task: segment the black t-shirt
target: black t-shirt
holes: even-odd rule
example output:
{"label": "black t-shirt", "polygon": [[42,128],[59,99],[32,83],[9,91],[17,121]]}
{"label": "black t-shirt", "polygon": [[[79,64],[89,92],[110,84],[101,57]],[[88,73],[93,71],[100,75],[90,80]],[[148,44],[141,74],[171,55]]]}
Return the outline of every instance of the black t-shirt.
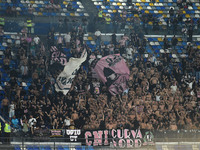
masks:
{"label": "black t-shirt", "polygon": [[133,123],[134,125],[134,129],[138,129],[139,127],[139,122],[135,119]]}

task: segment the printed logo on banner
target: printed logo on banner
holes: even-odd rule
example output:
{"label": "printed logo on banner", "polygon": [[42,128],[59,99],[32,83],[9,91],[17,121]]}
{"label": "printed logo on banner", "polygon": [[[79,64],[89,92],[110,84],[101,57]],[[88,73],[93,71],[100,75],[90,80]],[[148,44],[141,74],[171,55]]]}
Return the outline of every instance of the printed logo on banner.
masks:
{"label": "printed logo on banner", "polygon": [[50,130],[51,135],[49,136],[52,137],[62,137],[63,136],[62,129],[54,129]]}
{"label": "printed logo on banner", "polygon": [[108,88],[110,93],[113,95],[116,95],[122,93],[128,88],[127,83],[129,79],[130,72],[123,58],[118,54],[113,54],[115,55],[109,55],[102,58],[99,61],[93,64],[93,65],[95,64],[94,69],[97,75]]}
{"label": "printed logo on banner", "polygon": [[78,138],[81,134],[81,130],[80,129],[78,130],[66,130],[66,135],[68,138],[68,135],[71,142],[76,142]]}
{"label": "printed logo on banner", "polygon": [[154,142],[154,136],[152,132],[150,131],[146,131],[143,139],[144,143],[143,141],[143,145],[153,145],[154,144],[153,140]]}
{"label": "printed logo on banner", "polygon": [[[135,147],[137,148],[143,146],[141,145],[149,145],[150,140],[153,144],[153,138],[152,134],[150,137],[149,134],[150,132],[146,134],[145,132],[145,136],[146,140],[144,141],[141,130],[137,130],[121,129],[116,129],[118,130],[113,129],[112,130],[108,130],[90,131],[86,131],[85,134],[86,145],[91,146],[91,145],[95,146],[108,145],[112,145],[115,147],[125,148],[126,147],[128,148]],[[145,141],[145,144],[144,143]]]}
{"label": "printed logo on banner", "polygon": [[52,54],[51,55],[51,60],[58,62],[62,65],[65,66],[67,63],[67,58],[65,54],[59,51],[56,47],[57,46],[51,46],[51,49],[50,50]]}

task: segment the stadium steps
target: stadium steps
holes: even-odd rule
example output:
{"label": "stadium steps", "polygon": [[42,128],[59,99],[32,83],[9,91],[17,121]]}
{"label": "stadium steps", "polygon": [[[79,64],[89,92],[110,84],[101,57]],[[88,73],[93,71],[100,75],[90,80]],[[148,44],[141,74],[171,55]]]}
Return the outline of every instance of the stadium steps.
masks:
{"label": "stadium steps", "polygon": [[96,47],[95,45],[96,45],[94,36],[92,35],[94,34],[89,33],[84,35],[84,40],[89,48],[91,48],[92,51],[94,51]]}
{"label": "stadium steps", "polygon": [[[169,49],[165,50],[164,51],[163,45],[163,41],[164,35],[146,35],[150,49],[148,50],[147,48],[147,54],[151,53],[158,57],[163,53],[169,53],[172,58],[173,58],[175,62],[179,62],[180,61],[179,58],[182,57],[187,57],[188,55],[186,51],[186,49],[188,42],[183,40],[181,35],[176,35],[177,39],[178,39],[178,43],[176,47],[176,50],[174,50],[170,47]],[[193,36],[193,45],[196,45],[199,50],[200,48],[200,38],[197,36]],[[171,40],[173,37],[172,35],[168,35],[167,37],[170,45],[171,45]]]}
{"label": "stadium steps", "polygon": [[84,6],[85,10],[89,15],[89,16],[93,18],[95,15],[96,17],[96,15],[98,12],[96,8],[95,7],[94,3],[90,0],[82,0],[82,5]]}

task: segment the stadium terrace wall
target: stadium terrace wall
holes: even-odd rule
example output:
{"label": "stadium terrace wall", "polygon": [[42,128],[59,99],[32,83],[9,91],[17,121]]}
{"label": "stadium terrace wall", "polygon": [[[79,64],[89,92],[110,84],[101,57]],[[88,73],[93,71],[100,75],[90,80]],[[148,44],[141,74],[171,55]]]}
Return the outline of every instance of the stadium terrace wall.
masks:
{"label": "stadium terrace wall", "polygon": [[106,147],[129,148],[137,148],[145,146],[155,146],[156,141],[157,142],[199,142],[200,140],[200,130],[188,130],[166,131],[155,131],[138,129],[134,130],[130,129],[123,129],[101,130],[83,130],[77,129],[73,130],[67,129],[54,129],[50,130],[36,130],[34,136],[29,138],[30,137],[24,137],[18,135],[23,135],[19,131],[13,134],[11,141],[24,142],[24,141],[31,142],[56,142],[77,143],[81,143],[81,145],[86,146],[90,146],[97,147],[101,146]]}

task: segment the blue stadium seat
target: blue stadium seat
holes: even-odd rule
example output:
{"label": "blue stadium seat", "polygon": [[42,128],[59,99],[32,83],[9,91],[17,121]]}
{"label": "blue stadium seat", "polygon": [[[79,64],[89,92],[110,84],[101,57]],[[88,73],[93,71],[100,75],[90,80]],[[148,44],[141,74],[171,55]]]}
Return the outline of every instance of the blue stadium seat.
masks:
{"label": "blue stadium seat", "polygon": [[36,5],[40,8],[42,8],[42,5],[40,4]]}
{"label": "blue stadium seat", "polygon": [[84,13],[79,13],[80,16],[84,16]]}
{"label": "blue stadium seat", "polygon": [[157,49],[157,46],[155,45],[152,46],[153,49]]}
{"label": "blue stadium seat", "polygon": [[25,149],[30,150],[34,150],[34,147],[29,145],[25,147],[27,148]]}
{"label": "blue stadium seat", "polygon": [[24,88],[25,91],[28,91],[29,89],[28,85],[27,87],[26,85]]}
{"label": "blue stadium seat", "polygon": [[67,13],[64,15],[69,16],[70,16],[70,13]]}
{"label": "blue stadium seat", "polygon": [[21,8],[24,7],[23,4],[19,3],[18,6],[19,7]]}
{"label": "blue stadium seat", "polygon": [[0,59],[0,65],[4,64],[3,63],[3,59]]}
{"label": "blue stadium seat", "polygon": [[115,6],[115,9],[119,9],[119,6]]}
{"label": "blue stadium seat", "polygon": [[1,45],[0,50],[5,50],[5,48],[6,47],[2,46]]}
{"label": "blue stadium seat", "polygon": [[103,11],[104,13],[108,13],[108,10],[104,9]]}
{"label": "blue stadium seat", "polygon": [[46,146],[44,150],[51,150],[51,147],[50,146]]}
{"label": "blue stadium seat", "polygon": [[91,146],[88,146],[88,150],[93,150],[95,149]]}
{"label": "blue stadium seat", "polygon": [[173,6],[172,3],[168,3],[167,2],[168,6]]}
{"label": "blue stadium seat", "polygon": [[157,6],[159,7],[156,7],[157,10],[161,10],[161,7]]}
{"label": "blue stadium seat", "polygon": [[40,10],[37,6],[35,9],[38,13]]}
{"label": "blue stadium seat", "polygon": [[70,150],[69,146],[63,146],[63,150]]}
{"label": "blue stadium seat", "polygon": [[156,57],[159,58],[160,56],[160,54],[157,54]]}
{"label": "blue stadium seat", "polygon": [[58,150],[64,150],[62,146],[58,146],[57,149]]}
{"label": "blue stadium seat", "polygon": [[43,13],[42,12],[43,16],[48,16],[48,13],[44,12]]}
{"label": "blue stadium seat", "polygon": [[4,72],[4,69],[2,68],[0,68],[0,72]]}
{"label": "blue stadium seat", "polygon": [[148,41],[151,42],[153,41],[153,38],[148,38]]}
{"label": "blue stadium seat", "polygon": [[164,42],[159,42],[159,43],[162,47],[164,44]]}
{"label": "blue stadium seat", "polygon": [[167,9],[163,6],[161,6],[161,10],[164,10]]}
{"label": "blue stadium seat", "polygon": [[100,5],[96,5],[97,9],[100,9],[101,6]]}
{"label": "blue stadium seat", "polygon": [[200,42],[196,42],[197,47],[199,44],[200,46]]}
{"label": "blue stadium seat", "polygon": [[75,150],[82,150],[82,148],[83,147],[79,146],[74,147],[77,149]]}
{"label": "blue stadium seat", "polygon": [[159,44],[157,47],[158,49],[162,49],[162,48]]}
{"label": "blue stadium seat", "polygon": [[106,9],[110,9],[110,6],[106,6]]}
{"label": "blue stadium seat", "polygon": [[188,45],[187,44],[187,43],[183,41],[182,44],[184,46]]}
{"label": "blue stadium seat", "polygon": [[147,53],[153,54],[152,53],[151,49],[147,49]]}
{"label": "blue stadium seat", "polygon": [[195,6],[193,6],[193,9],[195,10],[199,9]]}
{"label": "blue stadium seat", "polygon": [[44,1],[44,4],[47,4],[45,5],[49,4],[49,1]]}
{"label": "blue stadium seat", "polygon": [[71,57],[71,53],[68,53],[67,56],[67,58],[70,58]]}
{"label": "blue stadium seat", "polygon": [[181,52],[182,54],[182,50],[180,48],[177,52],[180,54]]}
{"label": "blue stadium seat", "polygon": [[79,7],[79,5],[75,5],[74,8],[78,9]]}
{"label": "blue stadium seat", "polygon": [[56,13],[50,13],[51,16],[56,16]]}
{"label": "blue stadium seat", "polygon": [[59,5],[62,7],[60,8],[65,8],[65,5],[63,4]]}
{"label": "blue stadium seat", "polygon": [[155,53],[159,53],[161,52],[157,49],[156,48]]}
{"label": "blue stadium seat", "polygon": [[18,145],[14,147],[14,150],[21,150],[20,146]]}
{"label": "blue stadium seat", "polygon": [[36,146],[36,148],[34,145],[33,149],[36,150],[40,150],[40,148]]}
{"label": "blue stadium seat", "polygon": [[157,38],[153,38],[153,42],[154,40],[155,42],[159,40]]}
{"label": "blue stadium seat", "polygon": [[107,45],[110,43],[107,41],[105,41],[104,44]]}
{"label": "blue stadium seat", "polygon": [[70,52],[70,49],[64,48],[64,50],[66,53]]}

